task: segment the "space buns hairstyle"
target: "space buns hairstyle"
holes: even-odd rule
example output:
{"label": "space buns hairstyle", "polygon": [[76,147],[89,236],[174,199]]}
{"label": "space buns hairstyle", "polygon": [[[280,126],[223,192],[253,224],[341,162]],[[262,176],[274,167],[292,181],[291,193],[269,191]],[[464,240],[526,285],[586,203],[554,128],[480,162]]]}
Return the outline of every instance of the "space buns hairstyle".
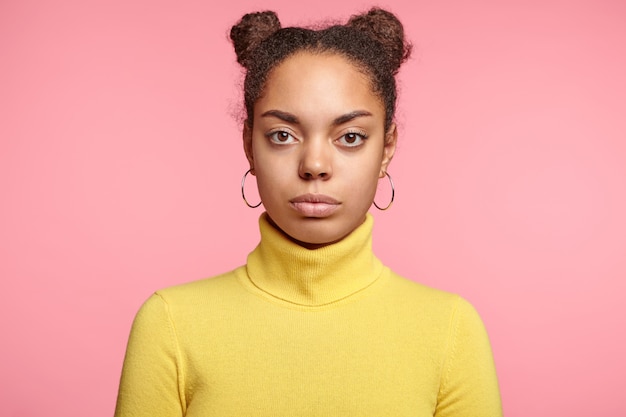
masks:
{"label": "space buns hairstyle", "polygon": [[239,23],[231,28],[230,37],[233,43],[237,57],[237,62],[247,69],[252,53],[261,42],[282,28],[280,22],[276,14],[272,11],[259,12],[250,13],[243,16]]}
{"label": "space buns hairstyle", "polygon": [[382,9],[374,8],[368,12],[360,15],[353,15],[348,22],[348,26],[362,31],[381,44],[395,75],[398,71],[400,67],[409,57],[412,49],[412,45],[406,42],[404,36],[404,30],[402,25],[395,15]]}
{"label": "space buns hairstyle", "polygon": [[379,96],[385,107],[385,129],[389,128],[394,118],[397,95],[395,77],[403,63],[409,58],[413,46],[405,39],[403,26],[394,14],[379,8],[373,8],[367,12],[352,16],[346,25],[334,25],[319,29],[295,27],[282,28],[276,13],[268,11],[245,14],[238,23],[231,28],[230,35],[238,61],[246,70],[244,85],[244,101],[248,126],[252,127],[254,105],[262,93],[269,75],[274,68],[290,56],[298,52],[308,52],[316,54],[328,53],[341,55],[353,64],[370,79],[373,92]]}

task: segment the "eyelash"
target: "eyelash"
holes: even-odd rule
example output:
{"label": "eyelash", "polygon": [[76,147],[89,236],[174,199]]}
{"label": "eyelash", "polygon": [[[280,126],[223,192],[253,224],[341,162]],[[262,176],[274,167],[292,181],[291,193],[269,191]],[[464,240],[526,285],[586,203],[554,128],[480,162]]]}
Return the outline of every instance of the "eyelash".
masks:
{"label": "eyelash", "polygon": [[352,148],[361,146],[363,143],[368,137],[364,132],[354,131],[350,131],[343,135],[337,141],[341,141],[350,135],[354,135],[360,139],[357,143],[357,144],[346,143],[342,143],[342,146]]}
{"label": "eyelash", "polygon": [[[294,135],[286,131],[282,130],[277,130],[279,131],[274,131],[267,134],[268,139],[273,143],[280,145],[288,144],[292,143],[295,139]],[[289,137],[294,140],[288,141],[281,141],[277,139],[277,135],[281,135],[279,134],[285,134],[289,136]]]}
{"label": "eyelash", "polygon": [[[368,138],[367,134],[361,131],[349,131],[339,137],[336,141],[340,143],[341,146],[348,148],[355,148],[361,146],[366,139]],[[293,134],[287,131],[283,130],[277,130],[267,134],[268,139],[275,144],[282,145],[289,144],[293,143],[296,139]],[[347,142],[345,142],[345,138],[351,135],[355,136],[356,144]],[[278,135],[281,135],[286,133],[288,141],[282,141],[278,139]]]}

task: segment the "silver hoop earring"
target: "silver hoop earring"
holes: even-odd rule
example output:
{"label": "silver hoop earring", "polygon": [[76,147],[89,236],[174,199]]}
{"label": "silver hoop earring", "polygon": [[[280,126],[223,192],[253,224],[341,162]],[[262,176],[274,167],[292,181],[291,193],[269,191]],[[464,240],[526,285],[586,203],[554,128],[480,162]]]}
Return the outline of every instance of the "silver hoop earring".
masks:
{"label": "silver hoop earring", "polygon": [[385,174],[389,181],[391,186],[391,200],[387,206],[383,208],[377,205],[377,204],[374,199],[373,203],[376,208],[382,211],[384,211],[390,208],[394,200],[395,194],[395,190],[393,181],[389,173],[385,171]]}
{"label": "silver hoop earring", "polygon": [[241,189],[242,197],[246,205],[251,208],[255,208],[260,206],[261,205],[262,201],[255,205],[251,205],[247,200],[245,195],[245,191],[244,188],[247,175],[251,172],[250,168],[249,170],[247,170],[242,179],[241,184]]}

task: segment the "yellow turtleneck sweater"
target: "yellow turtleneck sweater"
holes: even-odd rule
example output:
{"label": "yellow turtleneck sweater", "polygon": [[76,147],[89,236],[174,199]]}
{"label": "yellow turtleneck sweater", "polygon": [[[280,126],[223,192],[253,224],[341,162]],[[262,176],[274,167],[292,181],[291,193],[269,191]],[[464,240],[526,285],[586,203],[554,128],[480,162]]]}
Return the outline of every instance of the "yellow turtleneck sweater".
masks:
{"label": "yellow turtleneck sweater", "polygon": [[371,251],[372,217],[340,242],[314,250],[305,249],[287,238],[262,215],[260,220],[261,242],[249,256],[247,265],[220,276],[158,291],[141,308],[134,321],[125,358],[115,416],[171,417],[250,416],[262,417],[347,416],[397,417],[414,416],[498,417],[502,415],[497,381],[488,338],[481,320],[471,305],[458,296],[431,289],[398,276],[382,265]]}

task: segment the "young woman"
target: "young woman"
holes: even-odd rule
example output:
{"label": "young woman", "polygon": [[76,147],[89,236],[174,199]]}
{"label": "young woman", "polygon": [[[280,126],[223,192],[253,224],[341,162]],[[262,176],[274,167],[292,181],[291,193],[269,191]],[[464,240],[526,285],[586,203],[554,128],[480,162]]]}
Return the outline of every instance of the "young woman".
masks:
{"label": "young woman", "polygon": [[397,416],[501,416],[499,393],[489,342],[482,322],[472,306],[458,296],[431,289],[398,276],[380,263],[371,250],[373,220],[367,211],[373,203],[379,178],[391,180],[387,172],[396,147],[397,130],[393,121],[396,101],[395,74],[410,52],[400,22],[391,13],[374,8],[366,14],[352,17],[347,24],[323,29],[282,28],[274,12],[248,14],[230,31],[238,60],[247,70],[244,88],[247,119],[243,128],[244,148],[266,212],[260,218],[261,243],[249,254],[246,265],[224,275],[158,291],[142,306],[134,322],[126,354],[115,416]]}

